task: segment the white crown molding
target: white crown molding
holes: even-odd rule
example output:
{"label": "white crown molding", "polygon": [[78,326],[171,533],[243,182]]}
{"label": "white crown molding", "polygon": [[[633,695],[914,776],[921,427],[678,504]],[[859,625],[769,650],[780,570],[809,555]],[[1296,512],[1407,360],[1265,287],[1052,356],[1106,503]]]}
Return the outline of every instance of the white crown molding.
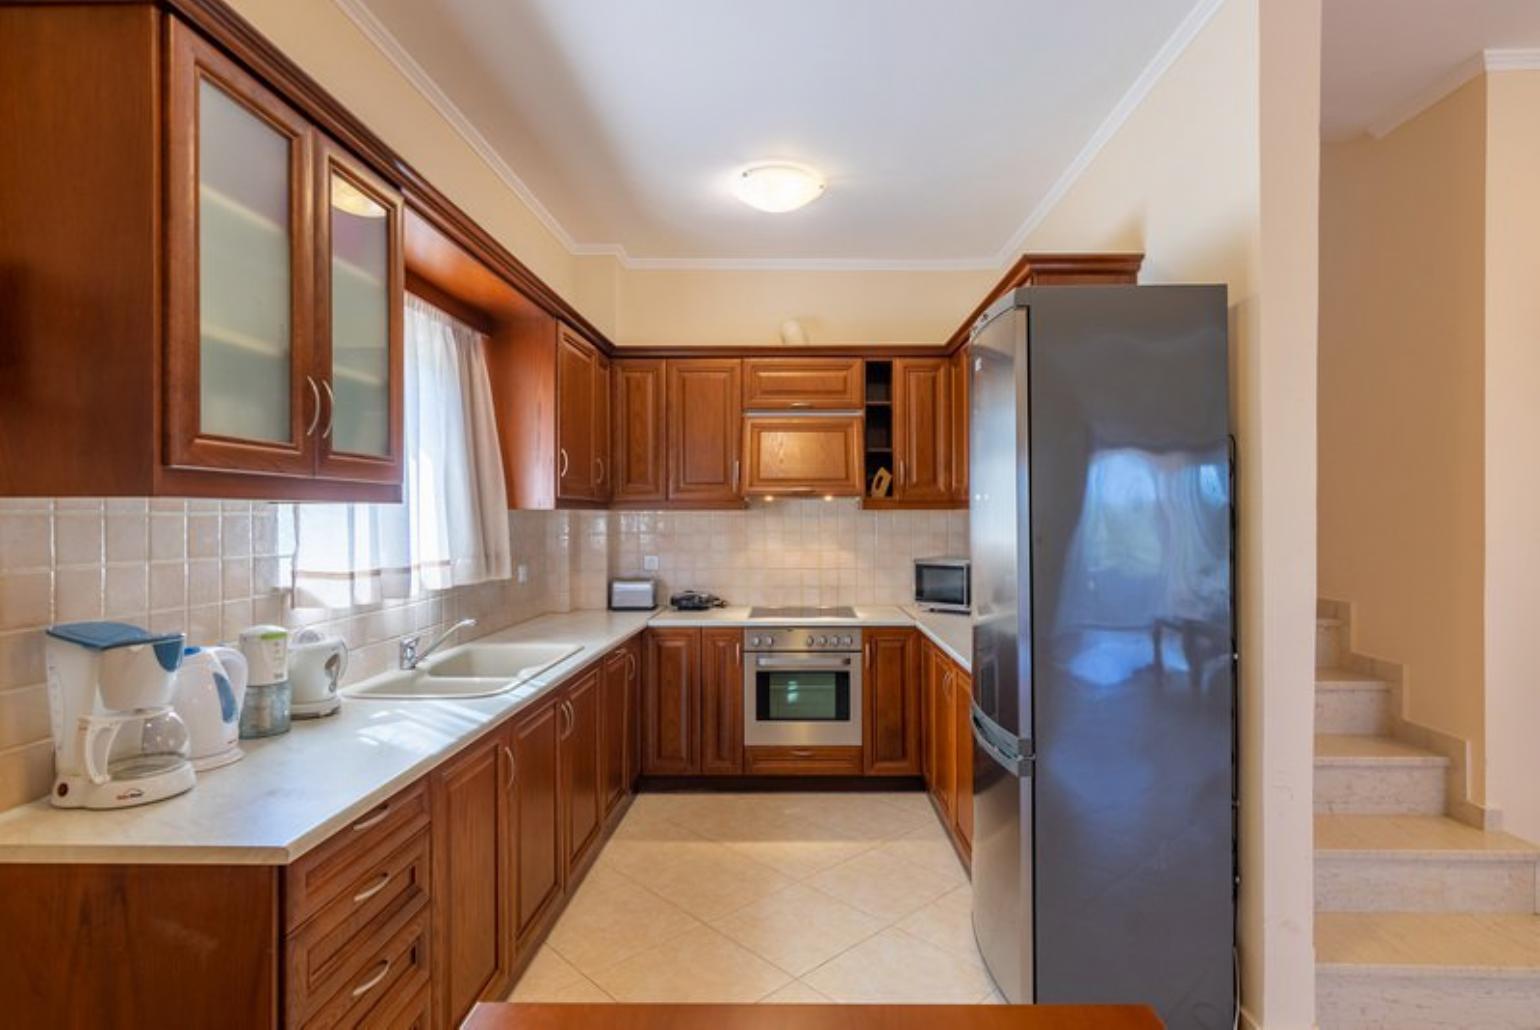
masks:
{"label": "white crown molding", "polygon": [[1473,79],[1483,74],[1510,71],[1540,70],[1540,48],[1512,48],[1508,49],[1487,49],[1463,61],[1431,84],[1368,125],[1366,131],[1373,139],[1380,139],[1435,105]]}
{"label": "white crown molding", "polygon": [[996,267],[1004,266],[1019,256],[1027,239],[1066,195],[1106,145],[1144,101],[1157,83],[1199,34],[1227,0],[1199,0],[1148,64],[1075,157],[997,254],[994,261]]}
{"label": "white crown molding", "polygon": [[943,272],[997,271],[1014,260],[1030,235],[1065,195],[1226,0],[1199,0],[1024,221],[995,254],[975,258],[935,259],[634,257],[619,243],[578,243],[459,108],[366,5],[366,0],[333,0],[343,12],[527,207],[568,252],[576,256],[602,256],[614,258],[626,269],[651,270],[780,271],[882,271]]}
{"label": "white crown molding", "polygon": [[571,253],[577,253],[579,245],[561,224],[480,132],[390,31],[365,5],[364,0],[333,0],[365,36],[451,126],[498,177],[531,211],[546,229]]}

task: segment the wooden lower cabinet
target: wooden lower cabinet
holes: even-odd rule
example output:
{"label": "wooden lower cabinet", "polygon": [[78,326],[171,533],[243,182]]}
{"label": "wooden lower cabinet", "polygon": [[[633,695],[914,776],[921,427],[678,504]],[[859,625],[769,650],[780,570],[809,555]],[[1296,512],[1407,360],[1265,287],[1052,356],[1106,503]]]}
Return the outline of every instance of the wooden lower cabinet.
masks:
{"label": "wooden lower cabinet", "polygon": [[925,719],[924,734],[926,753],[924,766],[926,785],[939,816],[957,848],[965,858],[970,855],[973,831],[973,800],[972,796],[973,744],[971,721],[971,676],[929,640],[923,640],[921,648]]}
{"label": "wooden lower cabinet", "polygon": [[863,723],[864,771],[869,775],[919,775],[921,771],[921,718],[918,635],[915,630],[905,627],[867,628],[863,634]]}
{"label": "wooden lower cabinet", "polygon": [[646,656],[642,696],[643,773],[647,775],[694,775],[700,772],[699,718],[700,702],[700,661],[701,631],[693,628],[649,630],[646,636]]}
{"label": "wooden lower cabinet", "polygon": [[482,739],[432,773],[434,848],[433,869],[439,951],[444,957],[441,981],[442,1019],[449,1026],[512,970],[514,938],[510,925],[512,913],[507,886],[511,880],[511,809],[514,762],[506,731],[497,731]]}
{"label": "wooden lower cabinet", "polygon": [[510,732],[515,764],[513,796],[513,841],[515,854],[513,868],[516,950],[522,955],[560,899],[564,885],[560,810],[558,800],[558,750],[562,719],[556,698],[516,717]]}
{"label": "wooden lower cabinet", "polygon": [[635,690],[636,662],[633,652],[626,646],[613,651],[604,659],[601,672],[600,723],[600,776],[603,814],[608,815],[623,800],[633,779],[631,772],[631,756],[635,718],[631,713]]}
{"label": "wooden lower cabinet", "polygon": [[744,772],[743,736],[744,730],[742,628],[712,628],[701,630],[700,711],[701,773],[705,775],[738,775]]}
{"label": "wooden lower cabinet", "polygon": [[590,670],[569,687],[561,704],[567,716],[559,742],[560,774],[558,797],[563,813],[564,848],[564,870],[569,875],[583,864],[599,837],[603,819],[603,795],[600,784],[600,679],[598,670]]}
{"label": "wooden lower cabinet", "polygon": [[927,642],[925,663],[924,688],[926,696],[926,717],[930,775],[926,785],[944,823],[950,825],[953,815],[953,803],[955,792],[955,748],[954,710],[951,692],[952,680],[944,653]]}

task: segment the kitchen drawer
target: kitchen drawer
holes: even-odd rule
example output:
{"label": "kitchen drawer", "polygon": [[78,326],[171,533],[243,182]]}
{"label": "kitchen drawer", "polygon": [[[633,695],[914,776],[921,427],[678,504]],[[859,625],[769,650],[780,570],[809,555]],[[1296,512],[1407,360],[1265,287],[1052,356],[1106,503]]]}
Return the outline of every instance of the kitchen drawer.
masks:
{"label": "kitchen drawer", "polygon": [[752,746],[745,749],[745,773],[749,775],[861,775],[863,763],[862,747],[858,746]]}
{"label": "kitchen drawer", "polygon": [[864,386],[861,359],[827,358],[750,358],[744,360],[744,408],[751,410],[854,410],[862,407]]}
{"label": "kitchen drawer", "polygon": [[349,897],[368,887],[378,874],[380,862],[429,824],[429,802],[425,782],[418,782],[365,813],[286,869],[285,928],[292,931],[337,897],[345,894]]}
{"label": "kitchen drawer", "polygon": [[287,939],[285,954],[287,1002],[291,1025],[299,1025],[326,1000],[350,984],[357,983],[369,974],[370,955],[429,903],[429,833],[425,829],[367,869],[353,887],[335,897]]}
{"label": "kitchen drawer", "polygon": [[430,994],[430,908],[423,906],[409,917],[395,920],[397,924],[376,946],[366,952],[359,971],[344,981],[332,996],[303,1019],[291,1018],[289,1024],[311,1030],[359,1027],[408,1027],[428,1025],[420,1006],[423,993]]}

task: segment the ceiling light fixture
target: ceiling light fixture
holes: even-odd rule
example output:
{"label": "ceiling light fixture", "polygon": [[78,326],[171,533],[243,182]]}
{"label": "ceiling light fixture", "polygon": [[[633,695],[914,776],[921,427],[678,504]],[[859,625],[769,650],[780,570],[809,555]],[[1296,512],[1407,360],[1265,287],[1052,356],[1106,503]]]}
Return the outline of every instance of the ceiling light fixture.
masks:
{"label": "ceiling light fixture", "polygon": [[801,208],[821,196],[827,186],[823,177],[811,168],[786,162],[754,164],[739,173],[733,184],[734,194],[744,203],[761,211],[772,213],[783,213]]}

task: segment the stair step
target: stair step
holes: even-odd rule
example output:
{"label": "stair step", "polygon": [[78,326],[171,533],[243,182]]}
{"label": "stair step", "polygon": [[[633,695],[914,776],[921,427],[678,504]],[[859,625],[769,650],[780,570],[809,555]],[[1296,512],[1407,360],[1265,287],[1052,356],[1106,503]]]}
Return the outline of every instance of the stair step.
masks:
{"label": "stair step", "polygon": [[1316,672],[1315,727],[1317,733],[1337,735],[1385,735],[1390,724],[1390,690],[1385,682],[1363,674],[1337,669],[1323,669]]}
{"label": "stair step", "polygon": [[1478,1026],[1498,1030],[1534,1030],[1540,1008],[1540,917],[1534,914],[1378,913],[1319,913],[1316,918],[1317,1016],[1321,1030],[1350,1027],[1359,1030],[1448,1030]]}
{"label": "stair step", "polygon": [[1399,911],[1422,912],[1506,912],[1535,913],[1540,849],[1511,835],[1480,830],[1442,816],[1325,814],[1315,816],[1315,893],[1317,911],[1342,912]]}
{"label": "stair step", "polygon": [[1319,734],[1315,740],[1314,808],[1317,813],[1366,814],[1412,814],[1437,815],[1445,813],[1448,758],[1384,737],[1379,736]]}

